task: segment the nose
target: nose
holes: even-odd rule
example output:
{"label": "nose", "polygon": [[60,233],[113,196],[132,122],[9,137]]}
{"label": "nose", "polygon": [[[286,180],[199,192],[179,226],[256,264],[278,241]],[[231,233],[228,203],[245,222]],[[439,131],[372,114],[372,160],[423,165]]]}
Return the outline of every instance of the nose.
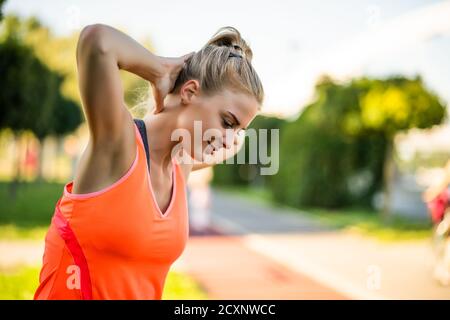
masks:
{"label": "nose", "polygon": [[222,144],[224,148],[229,149],[231,148],[234,142],[234,137],[232,136],[228,136],[226,134],[224,138],[223,136]]}
{"label": "nose", "polygon": [[215,139],[215,137],[212,137],[212,139],[210,141],[215,151],[221,148],[230,149],[232,146],[234,142],[234,137],[232,136],[227,137],[227,135],[223,135],[225,136],[219,137],[219,139]]}

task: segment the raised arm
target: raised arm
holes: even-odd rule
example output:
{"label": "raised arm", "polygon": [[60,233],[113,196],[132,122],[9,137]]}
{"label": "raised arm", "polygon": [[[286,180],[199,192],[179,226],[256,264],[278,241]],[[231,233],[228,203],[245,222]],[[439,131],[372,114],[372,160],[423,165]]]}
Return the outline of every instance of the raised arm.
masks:
{"label": "raised arm", "polygon": [[150,82],[156,102],[155,112],[163,110],[164,98],[169,91],[184,63],[185,56],[178,58],[169,58],[156,56],[130,37],[110,26],[99,24],[86,26],[81,32],[77,46],[77,61],[79,88],[83,107],[90,133],[88,144],[82,155],[74,180],[73,193],[85,193],[94,191],[109,185],[123,175],[130,166],[135,156],[135,133],[134,124],[125,104],[123,90],[119,72],[120,69],[132,72]]}
{"label": "raised arm", "polygon": [[[153,54],[129,36],[109,26],[95,23],[84,28],[80,35],[77,47],[77,62],[80,93],[91,136],[90,141],[94,147],[98,146],[116,148],[120,143],[132,128],[131,116],[125,105],[122,85],[119,73],[120,68],[136,74],[151,82],[161,77],[165,71],[161,58]],[[123,124],[128,122],[128,126]]]}

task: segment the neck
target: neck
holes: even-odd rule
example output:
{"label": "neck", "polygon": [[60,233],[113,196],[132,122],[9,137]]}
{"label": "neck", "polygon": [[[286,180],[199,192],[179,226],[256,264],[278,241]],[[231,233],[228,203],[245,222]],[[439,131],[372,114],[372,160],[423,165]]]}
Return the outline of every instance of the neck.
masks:
{"label": "neck", "polygon": [[145,123],[149,148],[150,160],[154,163],[156,163],[159,168],[164,171],[171,166],[172,160],[171,154],[173,148],[180,142],[176,141],[171,141],[172,132],[177,128],[177,120],[182,108],[176,99],[168,99],[166,98],[163,111],[155,115],[152,110],[148,112],[143,119]]}

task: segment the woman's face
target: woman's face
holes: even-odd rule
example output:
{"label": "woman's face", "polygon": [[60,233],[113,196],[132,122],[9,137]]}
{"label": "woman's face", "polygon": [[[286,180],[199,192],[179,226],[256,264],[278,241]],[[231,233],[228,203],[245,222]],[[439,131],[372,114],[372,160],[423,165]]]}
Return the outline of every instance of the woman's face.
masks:
{"label": "woman's face", "polygon": [[184,102],[184,109],[179,118],[179,127],[188,130],[191,138],[189,143],[183,142],[183,148],[194,160],[205,162],[205,155],[213,155],[222,148],[231,148],[235,142],[237,135],[244,134],[245,129],[258,113],[259,105],[255,98],[246,94],[233,91],[228,89],[224,89],[219,93],[209,97],[190,91],[191,95],[186,96],[182,95],[188,102]]}

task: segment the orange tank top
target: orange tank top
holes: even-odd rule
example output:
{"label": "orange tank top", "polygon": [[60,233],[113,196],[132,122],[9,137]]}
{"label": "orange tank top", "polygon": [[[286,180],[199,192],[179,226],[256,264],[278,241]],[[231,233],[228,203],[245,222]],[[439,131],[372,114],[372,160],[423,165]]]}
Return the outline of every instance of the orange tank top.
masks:
{"label": "orange tank top", "polygon": [[124,176],[110,186],[99,191],[85,194],[72,194],[73,179],[64,186],[63,194],[56,203],[54,215],[45,239],[45,248],[42,267],[39,278],[40,283],[34,295],[34,299],[161,299],[166,277],[171,265],[183,252],[189,235],[187,202],[184,175],[177,161],[173,158],[173,185],[170,203],[165,213],[161,212],[155,198],[147,165],[144,144],[135,123],[136,159]]}

